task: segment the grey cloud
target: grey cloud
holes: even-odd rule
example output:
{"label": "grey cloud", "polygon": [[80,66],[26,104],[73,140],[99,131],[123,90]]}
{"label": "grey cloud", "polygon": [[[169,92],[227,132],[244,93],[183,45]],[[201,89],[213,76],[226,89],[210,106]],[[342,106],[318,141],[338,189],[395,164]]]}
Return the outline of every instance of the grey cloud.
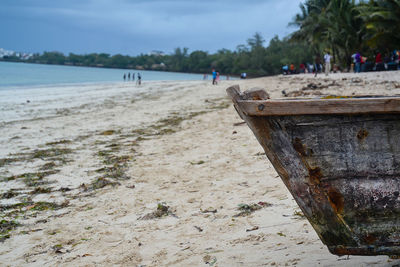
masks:
{"label": "grey cloud", "polygon": [[[118,52],[132,54],[145,53],[154,49],[172,51],[174,47],[188,47],[192,50],[200,49],[214,52],[219,49],[224,48],[233,49],[255,33],[260,32],[267,41],[276,34],[282,36],[290,33],[287,24],[299,9],[300,0],[265,0],[235,1],[159,0],[82,0],[60,1],[40,0],[36,1],[30,0],[14,1],[6,0],[0,3],[0,24],[12,25],[12,20],[19,22],[14,24],[15,28],[20,27],[25,27],[32,31],[39,31],[33,26],[41,24],[48,25],[41,28],[41,32],[48,28],[57,27],[69,35],[63,37],[59,48],[54,46],[53,50],[59,49],[65,52],[70,52],[69,47],[77,47],[79,44],[69,44],[64,41],[69,38],[73,42],[87,41],[88,32],[96,41],[104,38],[104,42],[89,44],[80,44],[89,49],[114,53]],[[30,40],[38,46],[46,47],[46,40]],[[8,41],[17,43],[19,38],[17,34],[11,35]],[[29,25],[28,21],[36,22]]]}

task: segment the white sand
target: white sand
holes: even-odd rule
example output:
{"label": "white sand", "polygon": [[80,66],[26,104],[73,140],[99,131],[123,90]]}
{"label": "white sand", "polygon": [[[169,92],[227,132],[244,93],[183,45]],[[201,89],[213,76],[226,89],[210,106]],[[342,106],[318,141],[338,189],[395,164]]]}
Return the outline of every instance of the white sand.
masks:
{"label": "white sand", "polygon": [[[115,84],[113,88],[98,85],[104,93],[81,99],[79,105],[68,105],[69,98],[58,98],[57,105],[49,105],[45,112],[36,112],[31,118],[26,105],[0,106],[6,113],[24,112],[25,119],[1,124],[0,158],[21,158],[0,168],[1,177],[38,172],[43,163],[56,162],[59,172],[43,178],[53,183],[41,187],[52,187],[52,192],[32,195],[27,194],[36,187],[27,187],[22,178],[0,183],[0,195],[12,189],[21,194],[14,197],[0,200],[2,205],[24,201],[29,196],[34,202],[41,201],[69,204],[63,208],[55,210],[35,211],[35,206],[23,207],[16,220],[23,225],[10,232],[11,236],[0,244],[0,265],[7,266],[244,266],[294,265],[301,266],[390,266],[400,263],[385,256],[367,257],[338,257],[329,253],[306,219],[297,215],[298,207],[264,154],[262,149],[247,126],[233,124],[241,122],[225,92],[226,87],[239,83],[242,90],[258,87],[265,88],[273,98],[281,98],[283,89],[287,95],[312,83],[324,89],[303,90],[299,93],[313,98],[318,90],[322,95],[351,95],[355,94],[400,95],[400,72],[381,73],[320,75],[316,79],[311,75],[281,76],[239,81],[223,81],[215,87],[208,82],[156,82],[143,84],[141,94],[123,84]],[[120,185],[85,191],[82,182],[88,187],[97,177],[108,177],[98,169],[113,166],[104,162],[104,151],[112,156],[126,156],[120,175],[128,176],[128,180],[118,180]],[[59,156],[65,160],[32,158],[32,151],[67,147],[72,153]],[[244,217],[236,217],[238,204],[266,202],[272,204]],[[170,207],[171,215],[145,220],[139,218],[155,211],[159,202]],[[72,189],[66,192],[56,191],[62,187]],[[61,140],[69,140],[60,144],[49,144]],[[101,134],[108,130],[113,130],[110,135]]]}

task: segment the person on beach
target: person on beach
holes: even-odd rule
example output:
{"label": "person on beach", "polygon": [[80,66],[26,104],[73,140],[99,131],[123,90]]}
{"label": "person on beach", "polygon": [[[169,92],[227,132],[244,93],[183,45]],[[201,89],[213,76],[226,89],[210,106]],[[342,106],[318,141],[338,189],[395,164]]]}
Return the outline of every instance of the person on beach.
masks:
{"label": "person on beach", "polygon": [[290,64],[290,74],[295,74],[296,72],[296,70],[294,64],[292,64],[294,63]]}
{"label": "person on beach", "polygon": [[137,80],[136,84],[140,86],[141,84],[141,75],[139,72],[137,76]]}
{"label": "person on beach", "polygon": [[317,77],[317,75],[321,70],[321,60],[319,55],[317,54],[315,58],[315,76],[313,77]]}
{"label": "person on beach", "polygon": [[282,67],[282,71],[283,75],[288,75],[289,73],[289,67],[287,64]]}
{"label": "person on beach", "polygon": [[124,72],[123,78],[125,82],[126,79],[126,74]]}
{"label": "person on beach", "polygon": [[213,70],[212,68],[212,78],[213,76],[212,84],[215,85],[216,83],[217,73],[214,68]]}
{"label": "person on beach", "polygon": [[383,55],[379,52],[381,51],[377,51],[375,59],[375,70],[378,71],[382,71],[384,70],[384,66],[382,56]]}
{"label": "person on beach", "polygon": [[132,81],[135,81],[135,73],[132,73]]}
{"label": "person on beach", "polygon": [[130,80],[130,72],[128,72],[128,80]]}
{"label": "person on beach", "polygon": [[299,72],[301,73],[305,73],[306,71],[305,63],[301,63],[299,67]]}
{"label": "person on beach", "polygon": [[330,56],[329,52],[328,50],[324,56],[325,66],[325,74],[327,77],[331,69],[331,54]]}
{"label": "person on beach", "polygon": [[356,52],[354,56],[355,66],[355,71],[356,73],[360,73],[361,69],[361,54],[358,52]]}

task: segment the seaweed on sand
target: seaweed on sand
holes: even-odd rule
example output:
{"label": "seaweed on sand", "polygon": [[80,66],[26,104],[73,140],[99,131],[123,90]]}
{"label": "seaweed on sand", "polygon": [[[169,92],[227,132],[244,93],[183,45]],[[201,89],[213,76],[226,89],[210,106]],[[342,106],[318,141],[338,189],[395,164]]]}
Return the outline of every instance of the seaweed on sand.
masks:
{"label": "seaweed on sand", "polygon": [[7,181],[19,179],[23,179],[23,182],[28,186],[38,186],[46,184],[49,184],[49,182],[42,179],[50,175],[55,174],[59,172],[59,170],[49,170],[51,171],[46,171],[30,173],[25,173],[4,178],[4,181]]}
{"label": "seaweed on sand", "polygon": [[260,203],[246,204],[239,204],[237,210],[241,211],[237,214],[232,217],[240,217],[247,216],[258,210],[264,208],[262,207],[267,207],[272,205],[266,202],[258,202]]}
{"label": "seaweed on sand", "polygon": [[31,154],[31,158],[34,159],[41,158],[39,159],[51,158],[63,155],[72,153],[72,150],[68,148],[51,148],[49,149],[44,149],[34,150]]}
{"label": "seaweed on sand", "polygon": [[7,220],[3,219],[1,220],[0,221],[0,242],[2,242],[7,239],[10,238],[10,234],[9,233],[18,226],[20,225],[19,223],[13,220]]}
{"label": "seaweed on sand", "polygon": [[156,219],[168,216],[169,215],[174,215],[171,210],[169,206],[165,205],[167,204],[163,202],[157,204],[157,209],[153,212],[147,214],[143,216],[138,218],[140,220],[147,220]]}
{"label": "seaweed on sand", "polygon": [[118,182],[111,181],[105,178],[101,177],[99,177],[90,184],[89,185],[83,184],[80,187],[85,191],[90,191],[98,189],[103,188],[109,185],[113,186],[120,185],[120,183]]}

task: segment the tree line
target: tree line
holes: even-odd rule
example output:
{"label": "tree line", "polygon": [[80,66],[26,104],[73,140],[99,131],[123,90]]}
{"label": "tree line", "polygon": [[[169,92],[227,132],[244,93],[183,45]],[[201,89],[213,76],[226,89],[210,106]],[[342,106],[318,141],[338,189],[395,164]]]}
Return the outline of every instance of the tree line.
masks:
{"label": "tree line", "polygon": [[273,75],[280,72],[281,65],[290,62],[302,62],[311,57],[311,51],[307,45],[296,42],[292,42],[287,38],[279,39],[277,35],[270,41],[267,47],[263,46],[265,42],[260,33],[255,33],[252,37],[247,40],[246,44],[238,45],[234,51],[226,49],[222,49],[214,53],[198,50],[189,53],[189,48],[177,48],[169,55],[153,54],[155,55],[142,54],[134,57],[120,54],[114,55],[103,53],[93,53],[84,55],[80,55],[72,53],[65,55],[60,52],[45,52],[41,54],[36,53],[29,60],[22,60],[16,57],[9,57],[2,60],[7,61],[22,61],[30,63],[83,66],[113,68],[154,70],[195,73],[209,73],[214,68],[222,74],[238,76],[245,71],[250,77],[255,77],[267,75]]}
{"label": "tree line", "polygon": [[[330,51],[333,56],[333,61],[343,69],[348,68],[351,62],[351,55],[357,51],[372,59],[378,50],[384,54],[400,47],[400,0],[372,0],[366,1],[344,0],[307,0],[300,5],[300,11],[288,25],[298,27],[295,32],[281,39],[276,36],[264,47],[265,42],[260,33],[256,33],[243,44],[237,46],[235,50],[222,49],[214,53],[198,50],[189,53],[189,48],[177,48],[169,55],[156,54],[152,55],[142,54],[134,57],[120,54],[114,55],[103,53],[95,53],[83,55],[72,54],[66,55],[59,52],[45,52],[41,54],[35,54],[29,59],[23,61],[34,63],[67,65],[114,68],[156,70],[198,73],[209,73],[213,67],[222,74],[235,75],[245,72],[252,77],[280,74],[282,65],[289,64],[312,63],[316,55],[321,55],[326,51]],[[22,61],[14,56],[2,60],[15,61]]]}

